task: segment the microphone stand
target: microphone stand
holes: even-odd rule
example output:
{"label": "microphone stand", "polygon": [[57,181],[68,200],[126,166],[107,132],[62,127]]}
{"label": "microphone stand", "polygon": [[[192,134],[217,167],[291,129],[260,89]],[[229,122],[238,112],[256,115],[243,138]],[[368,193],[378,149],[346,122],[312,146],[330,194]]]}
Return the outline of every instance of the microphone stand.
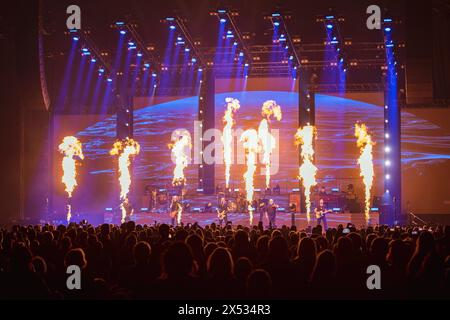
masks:
{"label": "microphone stand", "polygon": [[422,223],[426,225],[427,224],[428,224],[427,222],[417,216],[412,212],[411,211],[407,213],[413,218],[413,220],[412,222],[414,223],[414,219],[415,219]]}

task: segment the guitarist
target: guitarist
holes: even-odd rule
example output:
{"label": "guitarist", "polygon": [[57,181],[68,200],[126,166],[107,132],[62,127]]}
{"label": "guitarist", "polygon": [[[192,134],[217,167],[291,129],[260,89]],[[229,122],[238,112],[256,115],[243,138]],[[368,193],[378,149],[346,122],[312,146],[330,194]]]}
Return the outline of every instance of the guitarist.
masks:
{"label": "guitarist", "polygon": [[221,227],[223,222],[225,222],[225,226],[226,225],[228,221],[227,217],[228,209],[228,205],[224,197],[223,196],[220,200],[217,211],[218,215],[219,222],[219,226]]}
{"label": "guitarist", "polygon": [[330,213],[331,211],[332,210],[328,210],[325,206],[324,201],[322,198],[319,201],[319,206],[314,209],[315,215],[317,220],[317,224],[319,225],[323,223],[323,230],[326,231],[327,229],[327,223],[326,214]]}
{"label": "guitarist", "polygon": [[173,196],[172,201],[170,207],[170,215],[172,226],[177,226],[180,219],[180,217],[182,210],[182,206],[178,200],[178,198],[177,196]]}

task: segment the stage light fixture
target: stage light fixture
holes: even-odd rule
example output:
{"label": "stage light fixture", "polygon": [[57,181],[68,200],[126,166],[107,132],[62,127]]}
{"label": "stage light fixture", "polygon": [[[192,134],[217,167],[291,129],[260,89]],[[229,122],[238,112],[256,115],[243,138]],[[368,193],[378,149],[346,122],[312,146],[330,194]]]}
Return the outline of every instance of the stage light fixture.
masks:
{"label": "stage light fixture", "polygon": [[275,27],[277,27],[281,24],[277,21],[273,23]]}
{"label": "stage light fixture", "polygon": [[333,25],[331,24],[327,24],[327,29],[330,29],[330,31],[333,27]]}
{"label": "stage light fixture", "polygon": [[121,35],[125,35],[126,33],[126,31],[125,30],[121,30],[120,33]]}
{"label": "stage light fixture", "polygon": [[74,41],[78,41],[79,39],[79,37],[75,36],[73,38]]}
{"label": "stage light fixture", "polygon": [[175,30],[177,28],[173,25],[170,25],[169,29],[171,30]]}
{"label": "stage light fixture", "polygon": [[225,23],[226,21],[226,19],[222,18],[220,20],[221,23]]}

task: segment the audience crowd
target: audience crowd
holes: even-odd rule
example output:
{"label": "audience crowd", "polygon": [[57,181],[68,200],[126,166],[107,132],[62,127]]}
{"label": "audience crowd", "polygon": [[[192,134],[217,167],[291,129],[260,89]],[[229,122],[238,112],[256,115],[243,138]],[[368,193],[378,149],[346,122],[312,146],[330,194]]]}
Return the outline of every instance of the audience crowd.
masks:
{"label": "audience crowd", "polygon": [[[418,227],[398,227],[376,226],[358,229],[349,225],[323,231],[320,226],[311,229],[298,231],[295,227],[284,226],[276,229],[265,229],[261,224],[252,228],[228,225],[222,228],[214,224],[202,227],[196,224],[174,227],[165,224],[138,225],[130,221],[119,226],[107,224],[96,226],[85,223],[72,223],[68,226],[58,225],[14,226],[10,229],[0,229],[0,299],[252,299],[426,299],[450,297],[450,226]],[[81,290],[69,290],[67,286],[67,266],[78,265],[81,271]],[[366,283],[369,276],[366,269],[370,265],[377,265],[381,271],[381,290],[369,290]]]}

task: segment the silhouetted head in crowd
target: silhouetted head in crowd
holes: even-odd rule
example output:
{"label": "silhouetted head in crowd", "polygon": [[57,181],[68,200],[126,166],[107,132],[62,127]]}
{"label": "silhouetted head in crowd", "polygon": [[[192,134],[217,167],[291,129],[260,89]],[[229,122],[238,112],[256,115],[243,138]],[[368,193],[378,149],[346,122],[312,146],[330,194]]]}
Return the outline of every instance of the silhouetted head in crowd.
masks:
{"label": "silhouetted head in crowd", "polygon": [[187,237],[189,234],[187,230],[183,228],[183,229],[180,228],[176,230],[175,237],[175,241],[185,241]]}
{"label": "silhouetted head in crowd", "polygon": [[328,249],[328,242],[326,238],[322,236],[320,236],[315,239],[316,248],[316,252],[319,253],[323,251],[324,250]]}
{"label": "silhouetted head in crowd", "polygon": [[162,269],[166,277],[170,279],[183,278],[188,277],[193,270],[194,262],[192,254],[189,247],[183,242],[178,241],[174,243],[167,248],[163,255],[162,262]]}
{"label": "silhouetted head in crowd", "polygon": [[74,265],[78,266],[82,269],[86,269],[87,263],[84,251],[80,248],[75,248],[70,250],[69,250],[66,255],[64,260],[64,264],[66,268],[69,266]]}
{"label": "silhouetted head in crowd", "polygon": [[254,299],[266,299],[271,297],[272,286],[272,282],[270,274],[266,271],[262,269],[257,269],[252,271],[249,276],[247,282],[247,294],[249,298]]}
{"label": "silhouetted head in crowd", "polygon": [[130,248],[130,250],[135,246],[137,242],[137,238],[135,234],[133,233],[131,233],[126,237],[125,242],[125,246],[126,248]]}
{"label": "silhouetted head in crowd", "polygon": [[100,230],[101,236],[105,237],[109,236],[110,232],[110,225],[105,223],[101,225]]}
{"label": "silhouetted head in crowd", "polygon": [[269,242],[269,251],[268,253],[269,261],[277,263],[280,262],[285,262],[289,261],[289,251],[288,246],[286,241],[283,237],[279,236],[272,238]]}
{"label": "silhouetted head in crowd", "polygon": [[229,279],[233,277],[234,266],[232,257],[230,252],[228,249],[219,247],[214,250],[208,260],[207,267],[208,271],[212,278],[222,280]]}
{"label": "silhouetted head in crowd", "polygon": [[387,242],[384,238],[378,237],[372,241],[370,249],[370,254],[372,259],[374,259],[374,262],[380,264],[385,262],[388,251],[388,246]]}
{"label": "silhouetted head in crowd", "polygon": [[32,264],[35,271],[35,272],[41,276],[45,276],[47,273],[47,265],[46,260],[39,256],[36,256],[32,258]]}
{"label": "silhouetted head in crowd", "polygon": [[245,231],[241,230],[237,230],[234,236],[234,247],[241,247],[239,248],[247,247],[249,246],[249,242],[248,235]]}
{"label": "silhouetted head in crowd", "polygon": [[16,244],[18,245],[15,245],[12,251],[11,258],[11,270],[14,271],[22,272],[27,271],[32,271],[32,267],[31,263],[32,259],[32,254],[30,250],[21,244]]}
{"label": "silhouetted head in crowd", "polygon": [[416,253],[421,255],[425,255],[435,250],[435,242],[432,233],[431,233],[427,231],[423,231],[420,235],[417,241],[416,246]]}
{"label": "silhouetted head in crowd", "polygon": [[358,253],[361,251],[362,247],[362,240],[361,236],[357,233],[356,232],[352,232],[348,234],[347,235],[346,237],[350,238],[352,242],[353,251]]}
{"label": "silhouetted head in crowd", "polygon": [[314,242],[315,241],[310,238],[305,238],[301,239],[298,245],[297,251],[297,255],[300,262],[306,265],[306,266],[311,269],[308,271],[311,271],[314,266],[316,258],[316,247]]}
{"label": "silhouetted head in crowd", "polygon": [[237,279],[243,281],[244,283],[247,279],[253,268],[253,265],[251,261],[246,257],[240,257],[236,262],[234,268],[234,273]]}
{"label": "silhouetted head in crowd", "polygon": [[207,244],[204,249],[205,256],[205,260],[206,258],[207,260],[212,253],[218,246],[217,243],[213,242],[211,242]]}
{"label": "silhouetted head in crowd", "polygon": [[331,250],[325,250],[318,254],[315,266],[314,267],[312,275],[312,282],[320,281],[322,279],[328,279],[334,275],[336,270],[336,263],[335,258]]}
{"label": "silhouetted head in crowd", "polygon": [[137,265],[141,265],[148,264],[150,259],[151,253],[151,248],[150,244],[144,241],[137,242],[133,249],[133,255],[135,262]]}
{"label": "silhouetted head in crowd", "polygon": [[340,237],[337,242],[335,246],[334,251],[336,259],[337,264],[340,265],[346,264],[350,262],[352,257],[353,249],[353,245],[351,239],[346,237]]}
{"label": "silhouetted head in crowd", "polygon": [[169,238],[170,230],[170,226],[166,224],[162,224],[158,226],[158,231],[162,240],[167,240]]}
{"label": "silhouetted head in crowd", "polygon": [[199,235],[195,234],[190,234],[186,239],[186,244],[190,247],[194,257],[199,257],[204,255],[203,246],[203,241],[201,237]]}

